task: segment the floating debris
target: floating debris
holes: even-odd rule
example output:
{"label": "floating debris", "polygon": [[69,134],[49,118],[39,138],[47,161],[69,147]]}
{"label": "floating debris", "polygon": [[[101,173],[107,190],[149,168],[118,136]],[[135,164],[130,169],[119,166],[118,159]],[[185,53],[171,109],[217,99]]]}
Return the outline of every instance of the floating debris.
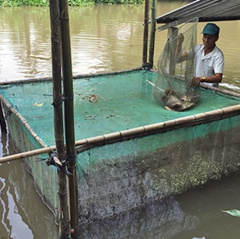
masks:
{"label": "floating debris", "polygon": [[49,56],[37,55],[30,55],[30,57],[35,58],[37,58],[43,60],[49,60],[53,57]]}
{"label": "floating debris", "polygon": [[92,94],[90,94],[90,95],[82,97],[83,101],[84,99],[88,99],[88,101],[92,103],[96,103],[98,100],[98,95]]}
{"label": "floating debris", "polygon": [[38,102],[34,103],[34,106],[39,107],[43,106],[44,104],[44,102],[40,103],[36,103]]}

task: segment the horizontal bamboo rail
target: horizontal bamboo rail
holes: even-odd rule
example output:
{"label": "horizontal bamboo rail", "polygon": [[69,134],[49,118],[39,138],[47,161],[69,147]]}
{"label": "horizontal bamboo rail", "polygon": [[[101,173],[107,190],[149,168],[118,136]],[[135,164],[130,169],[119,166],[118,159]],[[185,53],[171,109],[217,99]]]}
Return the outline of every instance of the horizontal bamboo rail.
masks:
{"label": "horizontal bamboo rail", "polygon": [[55,150],[56,150],[56,146],[51,146],[49,147],[43,148],[30,151],[25,152],[12,155],[11,155],[4,157],[0,158],[0,163],[5,163],[11,161],[27,158],[32,156],[41,155],[39,154],[49,153]]}
{"label": "horizontal bamboo rail", "polygon": [[[75,142],[76,150],[77,153],[80,153],[88,149],[102,145],[110,144],[123,141],[164,132],[181,128],[185,127],[189,127],[222,119],[227,118],[238,115],[240,115],[240,103],[238,105],[227,107],[190,116],[180,118],[175,120],[171,120],[154,124],[152,124],[131,129],[112,133],[79,140]],[[16,160],[38,155],[46,153],[50,153],[56,150],[56,146],[50,146],[39,149],[34,150],[12,155],[7,156],[0,158],[0,163],[3,163]]]}

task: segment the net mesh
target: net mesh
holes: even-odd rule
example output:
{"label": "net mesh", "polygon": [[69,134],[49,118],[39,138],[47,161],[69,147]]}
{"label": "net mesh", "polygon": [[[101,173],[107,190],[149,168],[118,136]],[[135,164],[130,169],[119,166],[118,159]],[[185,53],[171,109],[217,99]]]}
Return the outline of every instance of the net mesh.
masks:
{"label": "net mesh", "polygon": [[[154,90],[154,97],[160,102],[164,104],[165,108],[178,111],[182,111],[194,106],[198,100],[200,92],[199,86],[193,83],[195,64],[195,53],[193,49],[196,45],[197,25],[197,19],[194,19],[193,21],[186,23],[178,29],[179,28],[174,28],[172,35],[168,39],[158,61],[158,79],[155,85]],[[187,53],[188,57],[183,60],[183,55]]]}
{"label": "net mesh", "polygon": [[[115,216],[184,190],[199,185],[214,177],[238,168],[240,149],[239,150],[240,135],[235,133],[240,130],[240,121],[238,115],[224,119],[225,112],[229,115],[230,108],[226,111],[222,108],[239,105],[240,98],[201,88],[201,99],[197,106],[188,111],[177,112],[173,111],[168,111],[158,105],[153,96],[153,88],[146,80],[155,84],[159,75],[155,72],[142,70],[129,72],[91,76],[74,80],[74,114],[76,140],[87,139],[88,142],[101,138],[108,139],[121,132],[121,138],[111,144],[97,145],[77,155],[79,222],[85,223]],[[46,145],[54,145],[55,141],[54,136],[52,97],[47,96],[53,91],[51,81],[39,81],[17,84],[12,84],[0,87],[0,93],[9,104],[2,104],[5,114],[12,142],[20,152],[24,152],[42,147],[38,140],[38,136]],[[48,167],[44,160],[49,155],[38,155],[25,160],[32,174],[39,193],[50,208],[58,215],[58,189],[57,168],[52,165]],[[179,119],[183,123],[193,122],[193,118],[198,114],[206,116],[203,123],[195,126],[179,128],[175,123]],[[146,135],[140,135],[135,139],[128,139],[129,130],[140,128],[144,128]],[[158,122],[164,125],[172,124],[173,121],[175,125],[166,132],[153,130]],[[217,109],[221,109],[220,119],[215,121],[213,115]],[[147,135],[147,129],[153,129],[152,135]],[[36,134],[29,132],[28,123]],[[202,121],[196,116],[195,120],[197,124]],[[35,102],[44,103],[34,107]],[[205,112],[210,112],[211,118],[207,116]],[[26,120],[20,120],[18,116],[22,116]],[[124,231],[125,239],[128,232]],[[11,112],[13,107],[17,112]],[[105,235],[103,231],[100,231],[101,235]],[[85,238],[92,238],[95,236],[89,236]],[[237,114],[236,109],[232,114]]]}

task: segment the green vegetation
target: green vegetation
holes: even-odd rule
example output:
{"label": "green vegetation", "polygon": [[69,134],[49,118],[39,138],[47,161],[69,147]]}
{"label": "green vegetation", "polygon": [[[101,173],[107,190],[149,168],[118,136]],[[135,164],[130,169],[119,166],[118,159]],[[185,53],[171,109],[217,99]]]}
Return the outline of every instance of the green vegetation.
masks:
{"label": "green vegetation", "polygon": [[[144,0],[68,0],[69,7],[70,6],[81,6],[85,5],[104,4],[139,4],[144,2]],[[49,0],[0,0],[0,6],[5,7],[26,6],[48,6],[49,4]]]}

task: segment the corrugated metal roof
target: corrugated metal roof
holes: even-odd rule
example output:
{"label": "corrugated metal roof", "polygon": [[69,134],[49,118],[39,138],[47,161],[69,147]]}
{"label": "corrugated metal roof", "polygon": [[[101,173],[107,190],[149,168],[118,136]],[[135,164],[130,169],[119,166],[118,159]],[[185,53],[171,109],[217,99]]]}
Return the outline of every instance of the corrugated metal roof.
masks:
{"label": "corrugated metal roof", "polygon": [[167,25],[162,26],[160,30],[163,30],[169,27],[177,25],[188,21],[195,18],[199,18],[199,22],[218,21],[240,20],[240,0],[196,0],[184,6],[170,12],[161,16],[157,17],[156,22],[159,23],[164,23]]}

